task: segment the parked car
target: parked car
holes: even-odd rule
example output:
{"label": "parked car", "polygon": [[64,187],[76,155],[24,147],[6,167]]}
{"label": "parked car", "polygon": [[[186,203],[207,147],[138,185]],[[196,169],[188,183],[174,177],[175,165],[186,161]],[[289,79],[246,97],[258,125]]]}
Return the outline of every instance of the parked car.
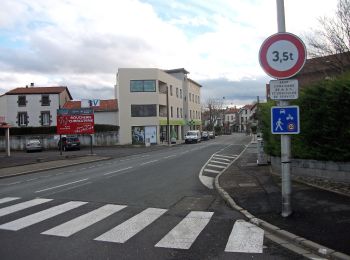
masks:
{"label": "parked car", "polygon": [[207,131],[203,131],[201,135],[202,140],[209,140],[209,133]]}
{"label": "parked car", "polygon": [[39,139],[29,139],[27,143],[26,144],[26,152],[39,151],[41,152],[43,148],[42,149],[42,145]]}
{"label": "parked car", "polygon": [[211,139],[215,139],[215,133],[213,131],[209,131],[208,133],[209,135],[210,140]]}
{"label": "parked car", "polygon": [[58,148],[60,151],[61,147],[61,141],[62,139],[62,149],[63,151],[72,150],[80,150],[80,141],[78,137],[62,137],[58,142]]}
{"label": "parked car", "polygon": [[201,134],[199,130],[191,130],[187,132],[185,136],[185,141],[186,145],[188,143],[197,143],[201,141]]}

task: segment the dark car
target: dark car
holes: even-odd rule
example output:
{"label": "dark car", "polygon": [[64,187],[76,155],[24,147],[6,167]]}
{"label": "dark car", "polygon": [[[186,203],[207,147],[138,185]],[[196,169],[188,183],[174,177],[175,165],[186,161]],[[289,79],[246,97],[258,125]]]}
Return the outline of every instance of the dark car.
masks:
{"label": "dark car", "polygon": [[202,140],[209,140],[209,133],[207,131],[203,131],[202,134],[202,138],[201,136]]}
{"label": "dark car", "polygon": [[62,139],[62,149],[63,151],[72,150],[80,150],[80,141],[78,137],[62,137],[61,139],[58,143],[58,148],[60,151],[61,147],[61,141]]}

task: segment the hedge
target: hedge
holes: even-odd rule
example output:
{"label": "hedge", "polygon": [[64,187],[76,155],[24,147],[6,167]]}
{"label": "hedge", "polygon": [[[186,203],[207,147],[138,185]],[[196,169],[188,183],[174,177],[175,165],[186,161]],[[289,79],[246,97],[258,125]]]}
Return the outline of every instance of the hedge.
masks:
{"label": "hedge", "polygon": [[[299,94],[299,99],[290,103],[300,106],[300,123],[301,133],[298,135],[292,135],[292,156],[296,158],[335,161],[350,161],[350,74],[346,74],[336,79],[323,81],[316,84],[304,87]],[[277,104],[272,101],[260,105],[262,122],[261,126],[264,138],[265,148],[266,153],[276,156],[280,156],[280,135],[272,135],[270,129],[270,107]]]}

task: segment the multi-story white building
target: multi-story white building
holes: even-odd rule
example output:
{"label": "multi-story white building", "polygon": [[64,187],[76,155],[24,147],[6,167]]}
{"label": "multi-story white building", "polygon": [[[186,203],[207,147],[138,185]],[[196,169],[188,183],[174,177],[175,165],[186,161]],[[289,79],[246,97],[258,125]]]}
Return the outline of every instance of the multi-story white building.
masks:
{"label": "multi-story white building", "polygon": [[61,108],[67,101],[73,99],[67,87],[34,87],[33,82],[30,87],[18,88],[11,90],[0,96],[0,116],[4,117],[6,122],[15,127],[28,127],[51,126],[56,126],[57,109]]}
{"label": "multi-story white building", "polygon": [[255,104],[251,105],[246,105],[240,109],[239,113],[239,117],[240,131],[243,132],[250,132],[250,127],[257,124],[256,120],[254,118],[254,114],[255,114],[257,109],[257,105]]}
{"label": "multi-story white building", "polygon": [[187,71],[183,69],[165,71],[154,68],[120,68],[118,72],[116,88],[116,98],[118,99],[119,111],[119,123],[120,127],[119,136],[119,140],[120,144],[142,144],[148,141],[153,144],[160,143],[167,140],[168,135],[174,141],[183,139],[184,132],[196,125],[200,126],[200,85],[187,78]]}

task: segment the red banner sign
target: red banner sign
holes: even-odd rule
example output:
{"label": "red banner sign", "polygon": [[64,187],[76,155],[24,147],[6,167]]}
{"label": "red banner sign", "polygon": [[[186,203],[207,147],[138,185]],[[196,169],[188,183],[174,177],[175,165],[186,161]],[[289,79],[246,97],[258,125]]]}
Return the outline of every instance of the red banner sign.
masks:
{"label": "red banner sign", "polygon": [[75,111],[69,110],[64,109],[62,110],[58,110],[57,117],[57,134],[69,135],[74,134],[93,134],[94,132],[94,116],[93,112],[90,113],[88,112],[92,110],[86,111],[81,111],[73,110]]}

